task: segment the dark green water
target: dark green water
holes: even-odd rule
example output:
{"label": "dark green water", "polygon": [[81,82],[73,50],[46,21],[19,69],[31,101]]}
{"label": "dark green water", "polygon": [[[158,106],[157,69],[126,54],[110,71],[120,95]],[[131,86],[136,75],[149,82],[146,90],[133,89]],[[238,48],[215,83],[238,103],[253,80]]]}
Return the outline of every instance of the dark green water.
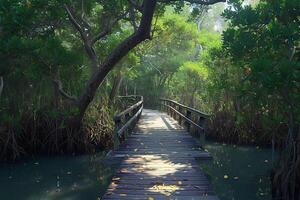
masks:
{"label": "dark green water", "polygon": [[[87,199],[95,200],[101,197],[104,193],[106,188],[110,182],[111,178],[116,166],[113,168],[103,163],[103,154],[97,154],[93,155],[75,156],[51,157],[41,158],[24,163],[12,164],[4,164],[0,165],[0,200],[83,200]],[[271,150],[252,147],[237,147],[229,145],[224,145],[216,143],[207,143],[206,148],[214,157],[214,161],[206,164],[201,163],[201,168],[209,175],[218,195],[221,200],[270,200],[269,180],[268,175],[271,168],[270,157],[271,159]],[[228,178],[224,179],[225,174]]]}
{"label": "dark green water", "polygon": [[229,145],[209,142],[210,143],[206,143],[205,148],[210,152],[214,159],[212,162],[201,164],[201,167],[209,176],[217,194],[221,200],[271,200],[270,189],[270,181],[269,176],[272,165],[271,161],[272,151],[269,149],[265,149],[257,147],[253,147]]}
{"label": "dark green water", "polygon": [[0,165],[0,199],[3,200],[71,200],[81,200],[88,199],[95,200],[102,196],[111,179],[114,170],[103,164],[103,160],[104,156],[101,154],[94,154],[96,155],[73,156],[54,157],[48,158],[42,158],[28,162],[16,164],[10,164]]}

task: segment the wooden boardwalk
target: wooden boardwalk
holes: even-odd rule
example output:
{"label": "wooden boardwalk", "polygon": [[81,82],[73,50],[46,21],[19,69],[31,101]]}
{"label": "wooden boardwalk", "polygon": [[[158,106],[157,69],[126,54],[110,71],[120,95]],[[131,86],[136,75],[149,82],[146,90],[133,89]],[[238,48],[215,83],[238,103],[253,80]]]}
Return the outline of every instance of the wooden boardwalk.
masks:
{"label": "wooden boardwalk", "polygon": [[102,199],[106,200],[111,199],[120,200],[124,199],[133,200],[154,200],[163,199],[186,200],[218,200],[208,180],[204,174],[199,168],[199,160],[205,160],[210,159],[210,155],[199,147],[194,139],[173,119],[167,115],[158,111],[144,109],[141,118],[138,123],[137,132],[130,135],[126,141],[120,146],[119,150],[115,151],[111,156],[122,159],[119,170],[114,177],[105,194]]}

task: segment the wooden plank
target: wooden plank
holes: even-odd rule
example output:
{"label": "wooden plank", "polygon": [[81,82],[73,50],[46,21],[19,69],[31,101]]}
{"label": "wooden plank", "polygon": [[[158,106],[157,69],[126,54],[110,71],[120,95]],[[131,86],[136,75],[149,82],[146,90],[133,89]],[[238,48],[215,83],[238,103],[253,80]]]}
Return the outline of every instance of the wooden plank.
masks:
{"label": "wooden plank", "polygon": [[198,159],[203,160],[212,159],[208,152],[202,150],[194,139],[177,124],[174,120],[162,113],[155,111],[145,110],[142,115],[137,127],[143,127],[137,132],[132,135],[120,146],[119,150],[112,152],[111,157],[117,159],[121,159],[120,167],[117,171],[105,194],[102,199],[106,200],[111,199],[145,199],[149,200],[149,197],[156,199],[178,199],[186,200],[190,199],[201,200],[219,200],[214,194],[214,192],[206,176],[200,169]]}
{"label": "wooden plank", "polygon": [[209,195],[213,195],[214,193],[213,191],[208,189],[188,190],[178,190],[170,192],[162,190],[150,189],[143,189],[139,190],[134,188],[133,189],[127,188],[124,189],[120,188],[115,189],[113,188],[108,188],[107,191],[107,193],[123,194],[127,194],[146,195],[151,195],[159,193],[163,193],[163,192],[172,194],[180,196],[185,196],[189,195],[196,196]]}
{"label": "wooden plank", "polygon": [[[141,144],[137,143],[139,144],[134,144],[131,146],[128,145],[124,146],[118,150],[129,149],[133,149],[133,150],[137,148],[154,149],[175,149],[186,150],[187,146],[182,144],[173,144],[167,147],[163,145],[158,144],[154,144],[151,146],[152,145]],[[188,147],[192,150],[197,150],[202,151],[202,149],[201,148],[197,146],[192,146],[192,145]]]}
{"label": "wooden plank", "polygon": [[112,199],[129,200],[148,200],[152,198],[155,200],[171,200],[169,199],[178,200],[218,200],[220,199],[216,196],[210,195],[204,196],[206,195],[200,196],[193,196],[189,195],[185,196],[178,196],[174,195],[166,196],[162,194],[154,194],[150,196],[151,195],[139,195],[133,194],[129,195],[123,194],[110,194],[112,195],[108,195],[103,199],[108,199],[108,200]]}
{"label": "wooden plank", "polygon": [[[210,154],[206,153],[199,153],[195,154],[189,153],[164,153],[146,152],[142,152],[144,156],[145,155],[154,155],[160,157],[162,158],[160,159],[167,159],[184,158],[202,159],[211,159],[211,158]],[[121,152],[113,155],[113,157],[117,158],[134,157],[141,157],[141,155],[139,152],[131,153],[128,151],[124,151],[126,152]]]}
{"label": "wooden plank", "polygon": [[118,173],[112,180],[120,179],[127,180],[142,180],[161,181],[199,181],[203,181],[207,180],[206,176],[202,174],[198,175],[192,174],[187,174],[179,176],[180,175],[175,176],[171,175],[167,176],[156,177],[152,176],[148,176],[132,174],[133,173],[129,174],[130,173],[124,174]]}
{"label": "wooden plank", "polygon": [[111,181],[120,184],[140,185],[153,185],[158,184],[163,185],[178,185],[182,186],[199,185],[208,185],[208,180],[204,177],[200,180],[179,180],[181,181],[173,180],[151,180],[147,179],[143,180],[135,179],[126,179],[126,177],[118,179],[114,179]]}
{"label": "wooden plank", "polygon": [[108,191],[110,191],[114,192],[116,189],[141,191],[141,192],[146,191],[154,192],[165,191],[179,192],[183,191],[198,192],[206,193],[210,192],[211,194],[212,190],[211,187],[206,184],[206,185],[201,184],[197,185],[198,184],[191,185],[185,186],[187,185],[176,185],[178,184],[170,185],[152,184],[148,185],[144,184],[127,184],[125,183],[121,184],[113,183],[108,187]]}
{"label": "wooden plank", "polygon": [[127,154],[134,155],[142,157],[144,155],[152,155],[164,157],[169,157],[173,156],[180,157],[205,157],[209,156],[209,153],[205,152],[195,151],[181,151],[183,152],[168,150],[161,150],[143,149],[138,149],[131,151],[124,150],[118,151],[117,152],[115,155],[120,154]]}

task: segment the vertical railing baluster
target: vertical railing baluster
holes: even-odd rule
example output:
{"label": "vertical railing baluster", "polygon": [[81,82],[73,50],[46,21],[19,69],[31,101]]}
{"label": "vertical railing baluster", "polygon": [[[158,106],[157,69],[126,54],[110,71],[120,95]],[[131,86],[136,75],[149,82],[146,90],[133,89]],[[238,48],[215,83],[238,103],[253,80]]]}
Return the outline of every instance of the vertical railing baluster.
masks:
{"label": "vertical railing baluster", "polygon": [[[191,125],[189,121],[186,120],[185,123],[186,127],[188,132],[190,132]],[[191,119],[191,112],[188,108],[186,111],[186,115],[185,116],[189,119]]]}
{"label": "vertical railing baluster", "polygon": [[204,129],[199,129],[198,127],[198,133],[200,140],[200,145],[203,146],[205,145],[205,123],[206,119],[202,116],[199,116],[198,123],[198,125],[202,127]]}
{"label": "vertical railing baluster", "polygon": [[[171,109],[171,117],[174,118],[174,111],[175,110]],[[175,103],[171,102],[171,107],[174,108],[174,104]]]}
{"label": "vertical railing baluster", "polygon": [[118,148],[120,144],[120,139],[118,134],[118,130],[121,128],[122,124],[122,122],[121,117],[115,117],[114,120],[115,125],[113,139],[114,150],[118,149]]}
{"label": "vertical railing baluster", "polygon": [[[130,121],[128,120],[132,117],[131,116],[132,111],[128,112],[130,113],[125,114],[125,122]],[[123,139],[123,142],[127,137],[129,135],[128,131],[130,130],[128,129],[126,129],[125,134],[122,135],[125,136],[121,139]]]}
{"label": "vertical railing baluster", "polygon": [[[182,125],[182,117],[183,116],[179,115],[179,121],[178,119],[179,125]],[[178,107],[178,112],[182,114],[182,108],[179,104]]]}
{"label": "vertical railing baluster", "polygon": [[170,112],[169,103],[170,102],[166,101],[167,113],[169,116]]}

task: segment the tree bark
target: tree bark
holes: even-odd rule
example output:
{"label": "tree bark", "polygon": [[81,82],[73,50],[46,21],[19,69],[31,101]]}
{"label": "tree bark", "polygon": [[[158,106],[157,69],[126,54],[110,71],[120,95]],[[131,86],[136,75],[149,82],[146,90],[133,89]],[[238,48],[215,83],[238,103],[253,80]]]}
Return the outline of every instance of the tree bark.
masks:
{"label": "tree bark", "polygon": [[92,45],[94,41],[91,41],[85,30],[78,22],[74,14],[69,6],[65,5],[65,9],[68,15],[68,17],[73,26],[79,33],[84,44],[85,51],[90,60],[93,71],[96,71],[98,67],[98,58]]}
{"label": "tree bark", "polygon": [[116,47],[99,68],[96,72],[90,79],[85,89],[78,99],[79,117],[81,120],[83,116],[89,104],[90,104],[94,97],[98,88],[103,81],[107,75],[120,60],[131,50],[144,40],[150,39],[150,35],[153,15],[157,1],[155,0],[144,0],[143,7],[143,12],[141,21],[139,26],[136,32],[135,32],[125,40],[117,47]]}
{"label": "tree bark", "polygon": [[[71,22],[77,31],[79,31],[81,37],[84,42],[84,46],[87,53],[92,63],[93,69],[95,69],[95,72],[88,82],[84,90],[81,94],[76,100],[76,105],[79,110],[79,114],[75,118],[81,122],[85,112],[89,105],[92,101],[95,95],[98,88],[102,83],[107,75],[113,68],[123,57],[127,55],[129,51],[145,40],[150,39],[151,35],[151,31],[152,21],[156,5],[159,0],[144,0],[139,10],[134,3],[134,8],[142,13],[141,21],[135,32],[116,47],[104,61],[100,66],[97,57],[93,48],[93,44],[100,38],[109,33],[108,32],[100,33],[95,37],[97,38],[91,40],[86,33],[84,28],[81,27],[74,16],[71,9],[66,5],[65,6],[68,16]],[[186,2],[208,5],[214,4],[220,2],[224,2],[227,0],[186,0]],[[177,0],[160,0],[160,2],[168,3]],[[134,1],[130,1],[131,3]]]}

